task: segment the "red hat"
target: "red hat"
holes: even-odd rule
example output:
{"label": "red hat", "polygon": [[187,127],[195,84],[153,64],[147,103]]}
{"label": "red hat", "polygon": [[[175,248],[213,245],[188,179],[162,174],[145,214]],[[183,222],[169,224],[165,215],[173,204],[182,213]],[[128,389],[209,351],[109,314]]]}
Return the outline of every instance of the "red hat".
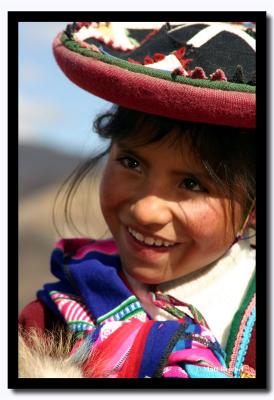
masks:
{"label": "red hat", "polygon": [[54,54],[59,65],[68,78],[82,88],[108,101],[128,108],[181,120],[247,128],[256,128],[255,24],[249,23],[188,22],[182,23],[159,23],[157,28],[135,25],[131,23],[91,22],[77,22],[67,26],[66,30],[58,35],[53,44]]}

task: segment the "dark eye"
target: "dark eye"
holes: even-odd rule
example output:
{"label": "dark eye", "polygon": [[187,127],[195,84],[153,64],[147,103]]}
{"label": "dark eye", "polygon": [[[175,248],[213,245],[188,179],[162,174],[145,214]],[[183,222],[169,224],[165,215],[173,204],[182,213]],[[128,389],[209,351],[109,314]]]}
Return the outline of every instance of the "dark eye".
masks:
{"label": "dark eye", "polygon": [[195,178],[191,178],[190,177],[183,179],[183,180],[180,186],[188,190],[193,191],[202,192],[206,192],[206,189],[203,187],[201,185]]}
{"label": "dark eye", "polygon": [[137,170],[138,172],[142,172],[141,171],[140,163],[135,159],[131,157],[127,156],[126,157],[122,157],[118,159],[118,162],[124,167],[128,169]]}

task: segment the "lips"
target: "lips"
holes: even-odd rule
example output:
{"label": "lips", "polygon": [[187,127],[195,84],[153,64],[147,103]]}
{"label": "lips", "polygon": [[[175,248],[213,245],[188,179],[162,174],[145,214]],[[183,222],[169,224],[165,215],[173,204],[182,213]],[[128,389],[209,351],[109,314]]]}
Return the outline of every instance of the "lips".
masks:
{"label": "lips", "polygon": [[[179,244],[177,243],[173,245],[169,246],[161,245],[162,246],[152,245],[146,244],[145,241],[141,241],[134,237],[132,233],[129,232],[129,227],[124,225],[124,237],[123,246],[128,258],[137,261],[139,265],[145,265],[142,263],[153,265],[158,268],[158,264],[164,261],[169,254],[175,250]],[[142,234],[144,238],[150,238],[150,236],[146,236]],[[159,238],[153,238],[155,241]]]}

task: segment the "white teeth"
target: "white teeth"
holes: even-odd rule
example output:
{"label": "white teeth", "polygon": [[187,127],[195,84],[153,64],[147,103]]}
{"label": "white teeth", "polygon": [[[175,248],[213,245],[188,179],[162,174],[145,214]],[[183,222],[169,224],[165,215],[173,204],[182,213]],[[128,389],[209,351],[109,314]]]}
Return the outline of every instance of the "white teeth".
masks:
{"label": "white teeth", "polygon": [[153,245],[155,241],[154,240],[154,239],[150,237],[146,237],[144,240],[145,243],[149,245]]}
{"label": "white teeth", "polygon": [[144,241],[144,236],[141,234],[137,232],[135,232],[135,235],[136,239],[142,242]]}
{"label": "white teeth", "polygon": [[167,247],[174,246],[175,243],[170,242],[166,241],[162,241],[161,239],[155,239],[151,237],[145,237],[140,233],[135,231],[131,228],[129,226],[128,230],[133,237],[139,241],[148,245],[160,247],[162,246]]}

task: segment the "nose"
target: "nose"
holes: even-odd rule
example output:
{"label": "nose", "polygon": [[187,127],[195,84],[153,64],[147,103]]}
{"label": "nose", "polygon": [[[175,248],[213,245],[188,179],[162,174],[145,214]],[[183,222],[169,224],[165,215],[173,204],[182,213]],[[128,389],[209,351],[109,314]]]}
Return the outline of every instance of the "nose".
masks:
{"label": "nose", "polygon": [[130,210],[132,215],[139,224],[146,225],[166,225],[171,221],[172,217],[172,213],[169,204],[169,202],[154,195],[148,195],[141,198],[136,201],[131,205]]}

